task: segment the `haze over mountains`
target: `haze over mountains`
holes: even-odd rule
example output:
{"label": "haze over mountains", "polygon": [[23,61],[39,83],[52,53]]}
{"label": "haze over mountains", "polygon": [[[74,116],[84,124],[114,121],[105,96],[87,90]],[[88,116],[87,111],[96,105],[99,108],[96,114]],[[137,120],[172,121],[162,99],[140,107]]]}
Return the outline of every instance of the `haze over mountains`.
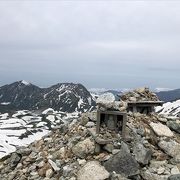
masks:
{"label": "haze over mountains", "polygon": [[[113,94],[118,98],[117,94],[118,95],[122,93],[122,91],[115,90],[95,89],[88,91],[82,84],[66,83],[59,83],[50,87],[46,88],[41,88],[37,86],[22,80],[0,87],[0,112],[7,112],[11,110],[42,110],[46,109],[50,107],[58,111],[69,112],[67,113],[76,112],[85,112],[89,110],[95,106],[95,100],[98,95],[109,92]],[[175,89],[177,90],[161,91],[156,93],[160,100],[167,102],[171,102],[180,99],[180,89]]]}
{"label": "haze over mountains", "polygon": [[162,91],[155,93],[158,95],[159,99],[160,99],[165,102],[170,102],[180,99],[180,89],[174,89],[176,90]]}

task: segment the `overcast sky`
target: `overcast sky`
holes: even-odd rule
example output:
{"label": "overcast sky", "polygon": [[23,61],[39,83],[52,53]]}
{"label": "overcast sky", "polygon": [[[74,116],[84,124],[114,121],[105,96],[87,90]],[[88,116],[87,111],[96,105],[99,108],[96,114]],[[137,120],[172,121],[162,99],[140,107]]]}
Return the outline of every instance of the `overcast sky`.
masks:
{"label": "overcast sky", "polygon": [[152,88],[159,87],[176,88],[180,88],[180,2],[176,1],[127,1],[83,1],[42,1],[38,0],[28,1],[6,1],[0,0],[0,85],[23,79],[40,86],[48,86],[60,82],[78,82],[84,84],[88,89],[93,87],[117,89],[124,88],[133,88],[141,86],[148,86]]}

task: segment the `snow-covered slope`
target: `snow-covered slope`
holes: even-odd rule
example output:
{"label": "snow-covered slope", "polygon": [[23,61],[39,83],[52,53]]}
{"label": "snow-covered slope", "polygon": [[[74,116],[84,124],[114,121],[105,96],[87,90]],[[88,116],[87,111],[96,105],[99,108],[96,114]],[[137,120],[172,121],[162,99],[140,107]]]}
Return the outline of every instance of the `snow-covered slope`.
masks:
{"label": "snow-covered slope", "polygon": [[180,115],[180,100],[176,100],[178,101],[164,103],[162,107],[161,106],[157,107],[156,108],[156,112],[162,114],[175,117],[179,117],[177,116]]}
{"label": "snow-covered slope", "polygon": [[71,119],[78,118],[79,113],[74,113],[68,114],[61,112],[57,112],[51,109],[49,109],[38,115],[29,111],[17,111],[15,114],[11,115],[7,113],[3,114],[0,114],[0,158],[16,150],[17,147],[21,146],[25,146],[35,141],[40,139],[45,135],[50,132],[50,130],[57,126],[67,122],[68,121],[66,120],[71,121]]}

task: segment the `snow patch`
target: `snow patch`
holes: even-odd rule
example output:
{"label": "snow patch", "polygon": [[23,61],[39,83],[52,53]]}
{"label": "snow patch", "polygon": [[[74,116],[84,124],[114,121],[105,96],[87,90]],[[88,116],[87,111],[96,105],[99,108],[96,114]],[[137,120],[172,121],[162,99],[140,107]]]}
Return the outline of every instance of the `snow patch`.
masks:
{"label": "snow patch", "polygon": [[180,113],[180,100],[176,100],[178,101],[164,103],[163,106],[159,106],[155,108],[155,110],[157,113],[169,116],[179,117],[178,116]]}
{"label": "snow patch", "polygon": [[2,102],[1,105],[7,105],[11,104],[11,102]]}
{"label": "snow patch", "polygon": [[27,86],[31,84],[30,83],[24,80],[22,80],[21,83]]}
{"label": "snow patch", "polygon": [[54,113],[54,109],[50,108],[49,108],[45,110],[41,113],[44,114],[49,114]]}

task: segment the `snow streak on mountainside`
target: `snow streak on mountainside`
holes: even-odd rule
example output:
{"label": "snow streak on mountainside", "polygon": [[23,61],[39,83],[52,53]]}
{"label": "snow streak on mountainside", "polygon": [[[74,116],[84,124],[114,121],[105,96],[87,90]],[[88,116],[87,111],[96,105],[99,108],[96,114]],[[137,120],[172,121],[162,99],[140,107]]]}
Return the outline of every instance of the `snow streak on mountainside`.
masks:
{"label": "snow streak on mountainside", "polygon": [[177,116],[180,115],[180,100],[176,100],[178,101],[164,103],[162,107],[160,106],[156,108],[156,112],[162,114],[175,117],[179,117]]}
{"label": "snow streak on mountainside", "polygon": [[26,146],[35,141],[40,139],[45,135],[50,132],[50,130],[56,126],[57,127],[61,125],[62,123],[66,123],[68,121],[66,120],[71,121],[71,119],[78,118],[79,114],[78,113],[74,113],[68,114],[61,112],[56,112],[52,109],[48,109],[38,115],[33,113],[29,111],[19,111],[12,115],[8,114],[9,113],[1,114],[0,115],[0,158],[16,150],[16,148],[20,147],[21,146]]}
{"label": "snow streak on mountainside", "polygon": [[95,104],[94,100],[93,100],[91,95],[84,86],[80,84],[66,83],[60,83],[55,85],[48,88],[40,88],[23,80],[24,81],[19,81],[11,84],[0,87],[0,112],[9,112],[6,110],[21,110],[26,109],[30,110],[41,109],[45,109],[50,107],[54,109],[54,110],[66,112],[74,112],[76,111],[81,112],[85,112],[91,109]]}

